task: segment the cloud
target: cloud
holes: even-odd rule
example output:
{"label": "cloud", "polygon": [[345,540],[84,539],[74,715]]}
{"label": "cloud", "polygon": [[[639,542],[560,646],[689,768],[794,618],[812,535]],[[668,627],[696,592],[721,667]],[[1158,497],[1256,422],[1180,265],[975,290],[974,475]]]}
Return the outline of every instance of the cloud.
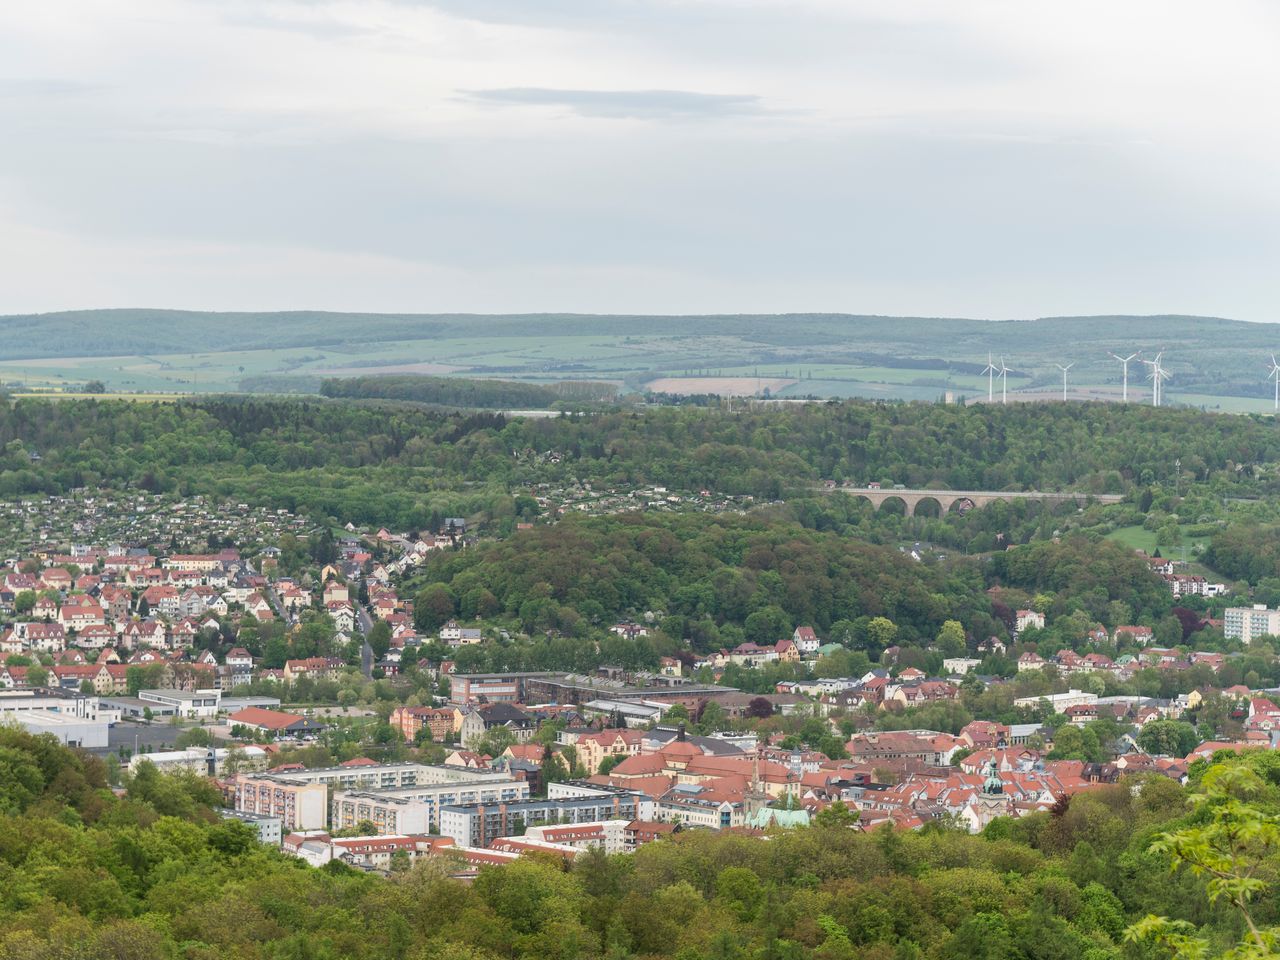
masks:
{"label": "cloud", "polygon": [[616,119],[679,119],[712,118],[759,114],[764,112],[760,96],[738,94],[715,94],[678,90],[580,90],[531,87],[516,87],[484,90],[458,91],[469,99],[506,106],[553,106],[566,108],[580,116]]}
{"label": "cloud", "polygon": [[0,98],[27,99],[73,96],[96,91],[101,89],[101,85],[63,78],[8,77],[0,77]]}

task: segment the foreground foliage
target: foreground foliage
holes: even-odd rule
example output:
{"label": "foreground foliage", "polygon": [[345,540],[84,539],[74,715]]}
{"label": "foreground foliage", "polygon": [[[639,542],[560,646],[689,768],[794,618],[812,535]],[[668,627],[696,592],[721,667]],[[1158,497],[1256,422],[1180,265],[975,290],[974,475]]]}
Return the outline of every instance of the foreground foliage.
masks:
{"label": "foreground foliage", "polygon": [[[1187,811],[1184,789],[1161,778],[1082,794],[1050,813],[996,823],[978,838],[933,828],[914,833],[857,833],[839,819],[762,839],[694,831],[642,849],[633,856],[584,855],[573,867],[535,858],[483,871],[471,886],[447,878],[445,862],[427,862],[383,880],[336,864],[318,871],[254,843],[242,824],[218,822],[209,811],[210,791],[198,777],[162,778],[146,765],[119,799],[107,789],[101,765],[44,739],[0,728],[0,805],[0,958],[254,958],[394,960],[493,960],[500,958],[810,958],[994,958],[1052,960],[1168,955],[1161,947],[1125,941],[1126,924],[1152,913],[1204,943],[1205,957],[1233,948],[1246,932],[1247,922],[1205,878],[1168,868],[1182,840],[1151,841],[1165,832],[1182,837],[1224,822],[1251,823],[1277,810],[1279,768],[1270,754],[1206,773],[1200,785],[1212,799]],[[1253,882],[1270,883],[1275,867],[1274,851],[1249,849]],[[1274,897],[1252,897],[1249,921],[1263,929],[1277,923]],[[1214,812],[1237,797],[1237,787],[1248,793],[1222,817]]]}

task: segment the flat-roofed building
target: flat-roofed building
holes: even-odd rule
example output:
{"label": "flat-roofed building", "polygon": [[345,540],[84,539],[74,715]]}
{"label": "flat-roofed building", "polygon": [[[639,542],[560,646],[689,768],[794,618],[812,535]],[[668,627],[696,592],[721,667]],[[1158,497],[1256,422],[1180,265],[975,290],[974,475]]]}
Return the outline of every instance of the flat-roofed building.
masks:
{"label": "flat-roofed building", "polygon": [[283,833],[282,828],[282,821],[279,817],[229,809],[218,810],[219,815],[226,819],[234,819],[244,823],[254,829],[257,833],[259,842],[277,847],[281,845]]}
{"label": "flat-roofed building", "polygon": [[1247,642],[1262,636],[1280,636],[1280,610],[1272,610],[1263,605],[1255,605],[1251,607],[1234,607],[1224,610],[1223,621],[1224,636],[1228,639],[1237,639]]}
{"label": "flat-roofed building", "polygon": [[331,806],[331,824],[334,829],[352,829],[363,820],[371,821],[380,832],[422,833],[439,826],[439,815],[442,807],[453,804],[491,804],[526,800],[529,796],[529,783],[502,772],[487,772],[464,768],[449,768],[453,778],[409,787],[374,791],[346,791],[335,794]]}
{"label": "flat-roofed building", "polygon": [[234,810],[278,817],[285,831],[321,829],[326,826],[328,791],[323,783],[301,783],[271,774],[237,774],[234,784]]}
{"label": "flat-roofed building", "polygon": [[16,722],[33,734],[50,734],[67,746],[88,749],[105,749],[108,745],[108,723],[104,720],[88,719],[66,714],[42,710],[32,710],[12,714]]}
{"label": "flat-roofed building", "polygon": [[211,718],[217,715],[220,703],[221,691],[217,689],[204,689],[191,691],[172,689],[143,689],[138,692],[137,699],[143,703],[152,705],[153,712],[161,712],[153,705],[158,705],[165,714],[186,718]]}
{"label": "flat-roofed building", "polygon": [[598,795],[559,799],[534,799],[493,804],[447,805],[440,809],[440,834],[453,838],[460,847],[488,847],[496,838],[520,835],[527,827],[540,824],[584,824],[602,820],[636,819],[647,797],[639,792],[614,789],[608,792],[596,791]]}

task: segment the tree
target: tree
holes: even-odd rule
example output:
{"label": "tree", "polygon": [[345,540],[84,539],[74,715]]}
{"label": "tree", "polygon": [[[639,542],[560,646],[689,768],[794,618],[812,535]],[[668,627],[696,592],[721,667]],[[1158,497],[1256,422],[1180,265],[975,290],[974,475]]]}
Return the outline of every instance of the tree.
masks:
{"label": "tree", "polygon": [[556,782],[563,782],[570,779],[570,771],[558,753],[549,753],[541,766],[542,780],[544,784]]}
{"label": "tree", "polygon": [[619,764],[628,758],[625,754],[612,754],[601,759],[597,772],[598,775],[607,775]]}
{"label": "tree", "polygon": [[963,624],[955,620],[945,621],[936,638],[936,647],[947,657],[957,657],[962,655],[966,648],[966,636]]}
{"label": "tree", "polygon": [[772,716],[774,711],[773,705],[765,696],[759,696],[752,699],[747,705],[745,712],[745,716],[756,719],[765,719]]}
{"label": "tree", "polygon": [[102,394],[106,392],[106,387],[103,381],[98,379],[87,381],[84,385],[83,389],[85,393],[94,394]]}
{"label": "tree", "polygon": [[878,616],[867,622],[867,637],[869,645],[877,654],[893,644],[898,632],[898,626],[884,616]]}
{"label": "tree", "polygon": [[1192,725],[1183,721],[1167,720],[1153,720],[1145,724],[1137,737],[1138,746],[1148,753],[1173,757],[1183,757],[1189,754],[1201,740]]}
{"label": "tree", "polygon": [[727,716],[722,706],[717,701],[706,701],[699,715],[699,728],[706,733],[713,733],[723,728],[727,720]]}
{"label": "tree", "polygon": [[860,817],[860,812],[856,809],[851,809],[842,801],[836,800],[815,814],[812,821],[813,826],[823,828],[849,828],[856,824]]}
{"label": "tree", "polygon": [[372,649],[375,660],[383,660],[390,648],[392,637],[391,626],[384,620],[378,620],[371,628],[366,639]]}
{"label": "tree", "polygon": [[441,626],[456,615],[456,603],[453,593],[445,583],[432,583],[417,593],[414,600],[414,624],[418,632],[426,634],[435,634]]}
{"label": "tree", "polygon": [[[1280,927],[1260,926],[1253,914],[1253,903],[1268,891],[1270,885],[1258,875],[1265,868],[1264,859],[1280,846],[1280,821],[1253,802],[1265,794],[1267,784],[1243,762],[1215,764],[1201,779],[1201,790],[1187,799],[1204,814],[1193,826],[1160,835],[1150,846],[1150,852],[1168,856],[1175,871],[1183,866],[1205,880],[1209,902],[1226,901],[1241,918],[1247,930],[1242,942],[1224,956],[1242,960],[1275,956],[1280,947]],[[1209,955],[1210,943],[1199,935],[1196,926],[1188,921],[1150,915],[1127,929],[1125,937],[1131,942],[1152,941],[1170,948],[1176,957],[1195,960]]]}
{"label": "tree", "polygon": [[201,727],[193,727],[182,732],[175,740],[175,748],[180,750],[192,747],[208,747],[212,741],[209,732]]}
{"label": "tree", "polygon": [[13,601],[15,612],[21,615],[30,613],[37,600],[36,592],[31,590],[23,590],[16,595]]}

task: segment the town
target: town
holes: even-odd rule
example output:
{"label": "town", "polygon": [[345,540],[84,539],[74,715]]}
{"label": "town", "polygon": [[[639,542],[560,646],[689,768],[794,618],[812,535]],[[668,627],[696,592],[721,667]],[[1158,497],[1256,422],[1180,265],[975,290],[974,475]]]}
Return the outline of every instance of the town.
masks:
{"label": "town", "polygon": [[[40,512],[15,504],[30,550],[10,560],[0,579],[0,718],[110,759],[117,779],[181,772],[210,778],[223,797],[223,815],[252,825],[260,840],[318,867],[334,860],[384,873],[420,857],[447,857],[456,876],[534,852],[572,859],[591,847],[618,854],[688,829],[760,836],[838,816],[854,830],[919,829],[929,824],[978,833],[996,819],[1047,810],[1128,775],[1153,774],[1185,783],[1191,763],[1227,749],[1276,748],[1280,738],[1280,691],[1249,679],[1249,643],[1280,634],[1280,612],[1261,606],[1233,607],[1195,624],[1241,646],[1233,652],[1157,644],[1153,626],[1083,624],[1076,648],[1052,643],[1044,603],[1015,610],[1006,636],[971,637],[949,620],[934,643],[908,649],[894,642],[894,623],[873,619],[866,629],[883,641],[877,663],[804,625],[772,643],[748,642],[703,653],[673,648],[647,670],[600,663],[590,672],[543,670],[468,672],[458,667],[468,654],[511,640],[508,630],[423,607],[397,590],[430,555],[474,549],[480,536],[463,517],[444,518],[435,532],[319,528],[291,515],[198,501],[160,506],[144,497],[120,505],[101,497],[56,502]],[[1227,591],[1167,559],[1142,557],[1173,596],[1220,597]],[[645,610],[607,628],[614,642],[642,644],[662,633],[661,616]],[[110,532],[110,539],[58,540],[47,517],[70,517],[79,508],[85,517],[65,528],[72,534]],[[165,552],[180,540],[205,544],[205,552]],[[984,672],[984,663],[1011,665],[1003,674]]]}

